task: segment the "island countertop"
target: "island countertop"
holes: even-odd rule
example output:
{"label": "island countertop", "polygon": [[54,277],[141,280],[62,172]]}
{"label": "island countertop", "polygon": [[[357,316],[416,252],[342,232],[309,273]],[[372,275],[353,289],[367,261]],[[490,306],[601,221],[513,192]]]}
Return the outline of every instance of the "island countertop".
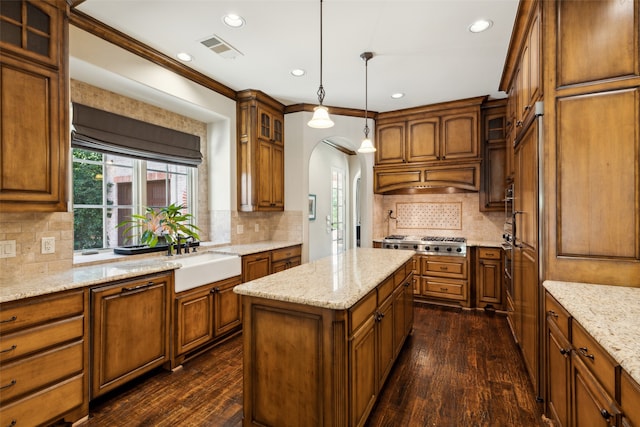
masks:
{"label": "island countertop", "polygon": [[550,293],[570,314],[613,358],[636,382],[640,383],[640,331],[639,327],[640,311],[640,288],[582,283],[553,281],[547,280],[542,284]]}
{"label": "island countertop", "polygon": [[249,282],[237,286],[233,289],[237,294],[340,310],[350,308],[385,279],[413,257],[415,251],[405,250],[388,251],[369,248],[350,249],[341,254],[327,257]]}

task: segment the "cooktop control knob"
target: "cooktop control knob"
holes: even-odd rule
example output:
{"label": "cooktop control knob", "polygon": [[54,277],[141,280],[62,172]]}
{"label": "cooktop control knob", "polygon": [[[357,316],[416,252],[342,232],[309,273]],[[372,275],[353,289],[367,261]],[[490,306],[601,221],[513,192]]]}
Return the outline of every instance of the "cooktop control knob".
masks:
{"label": "cooktop control knob", "polygon": [[426,246],[425,249],[427,251],[429,251],[431,249],[430,246]]}
{"label": "cooktop control knob", "polygon": [[434,250],[436,251],[439,251],[440,249],[440,248],[436,246],[435,248],[434,246]]}
{"label": "cooktop control knob", "polygon": [[452,250],[451,246],[450,248],[449,246],[446,250],[449,252],[453,251]]}
{"label": "cooktop control knob", "polygon": [[398,245],[396,245],[398,244],[394,245],[394,249],[398,249]]}
{"label": "cooktop control knob", "polygon": [[413,245],[414,250],[417,250],[418,249],[418,245]]}
{"label": "cooktop control knob", "polygon": [[456,248],[456,251],[460,253],[461,251],[462,253],[462,249],[460,248]]}

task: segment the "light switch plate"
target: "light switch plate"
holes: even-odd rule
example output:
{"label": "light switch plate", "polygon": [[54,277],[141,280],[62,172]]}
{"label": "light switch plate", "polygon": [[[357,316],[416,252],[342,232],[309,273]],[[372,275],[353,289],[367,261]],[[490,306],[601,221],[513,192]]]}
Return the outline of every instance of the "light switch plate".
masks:
{"label": "light switch plate", "polygon": [[244,226],[242,224],[238,224],[237,227],[237,234],[243,234],[244,232]]}
{"label": "light switch plate", "polygon": [[6,258],[15,257],[16,255],[16,241],[14,240],[7,240],[3,241],[0,241],[0,258]]}

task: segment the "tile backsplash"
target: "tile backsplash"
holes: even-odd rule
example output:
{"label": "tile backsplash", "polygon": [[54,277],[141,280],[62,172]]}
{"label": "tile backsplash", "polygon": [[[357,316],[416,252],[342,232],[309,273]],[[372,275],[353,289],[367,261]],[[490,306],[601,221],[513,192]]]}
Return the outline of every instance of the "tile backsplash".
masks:
{"label": "tile backsplash", "polygon": [[[0,213],[0,240],[16,240],[16,257],[0,259],[0,277],[14,278],[39,273],[43,274],[57,272],[69,269],[73,264],[73,212],[60,212],[56,213]],[[41,241],[43,237],[55,237],[55,252],[51,254],[41,254]]]}
{"label": "tile backsplash", "polygon": [[377,239],[393,234],[420,236],[434,235],[435,236],[464,237],[470,240],[481,240],[500,241],[503,232],[504,212],[479,212],[479,193],[455,193],[453,194],[395,195],[374,195],[374,218],[373,236]]}

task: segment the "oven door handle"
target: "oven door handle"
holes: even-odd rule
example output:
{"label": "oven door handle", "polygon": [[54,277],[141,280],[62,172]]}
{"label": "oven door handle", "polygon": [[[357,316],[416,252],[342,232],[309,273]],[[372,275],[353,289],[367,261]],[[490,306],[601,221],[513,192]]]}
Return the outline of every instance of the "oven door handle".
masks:
{"label": "oven door handle", "polygon": [[512,214],[512,235],[513,243],[512,243],[514,248],[519,248],[523,247],[522,245],[517,243],[517,220],[516,215],[525,213],[522,211],[514,211]]}

